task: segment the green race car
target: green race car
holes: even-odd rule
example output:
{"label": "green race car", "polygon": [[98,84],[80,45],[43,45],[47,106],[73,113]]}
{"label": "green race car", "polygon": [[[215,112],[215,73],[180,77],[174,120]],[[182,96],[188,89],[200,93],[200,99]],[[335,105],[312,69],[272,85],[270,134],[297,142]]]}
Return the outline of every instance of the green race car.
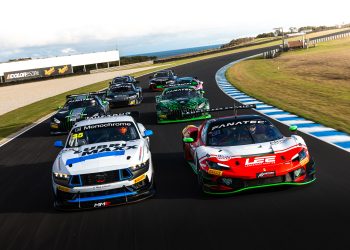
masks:
{"label": "green race car", "polygon": [[210,109],[208,99],[204,98],[203,95],[204,91],[198,90],[191,86],[178,86],[174,87],[166,88],[160,96],[156,96],[156,103],[157,123],[168,123],[190,121],[211,118],[211,115],[207,111]]}

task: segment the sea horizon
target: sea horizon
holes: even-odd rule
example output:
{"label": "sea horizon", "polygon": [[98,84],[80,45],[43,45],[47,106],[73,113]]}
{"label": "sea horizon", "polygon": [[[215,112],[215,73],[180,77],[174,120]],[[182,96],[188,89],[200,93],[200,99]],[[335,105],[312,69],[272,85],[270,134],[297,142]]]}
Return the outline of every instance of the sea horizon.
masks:
{"label": "sea horizon", "polygon": [[161,51],[145,53],[135,54],[125,55],[120,56],[122,57],[143,56],[155,56],[158,58],[164,58],[166,57],[178,55],[190,53],[197,52],[209,49],[219,48],[222,44],[217,44],[213,45],[210,45],[194,47],[186,48],[171,50]]}

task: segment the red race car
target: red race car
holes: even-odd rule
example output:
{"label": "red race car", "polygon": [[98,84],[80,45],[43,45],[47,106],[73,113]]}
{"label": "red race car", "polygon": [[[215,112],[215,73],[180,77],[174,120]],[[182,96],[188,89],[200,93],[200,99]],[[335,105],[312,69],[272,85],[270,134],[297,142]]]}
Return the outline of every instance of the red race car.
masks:
{"label": "red race car", "polygon": [[236,116],[231,116],[208,120],[198,127],[191,125],[184,128],[182,132],[184,155],[186,162],[192,167],[198,178],[198,184],[201,191],[211,194],[217,194],[234,193],[249,189],[272,186],[285,185],[302,185],[310,183],[315,180],[315,169],[314,162],[302,137],[296,135],[297,126],[291,126],[289,129],[295,133],[290,137],[285,137],[281,133],[272,123],[262,116],[256,115],[246,115]]}

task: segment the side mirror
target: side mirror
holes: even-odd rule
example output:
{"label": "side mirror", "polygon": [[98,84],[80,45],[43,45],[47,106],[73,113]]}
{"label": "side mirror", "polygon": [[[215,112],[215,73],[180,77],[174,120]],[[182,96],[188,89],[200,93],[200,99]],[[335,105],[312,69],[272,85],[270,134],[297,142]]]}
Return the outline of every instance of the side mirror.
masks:
{"label": "side mirror", "polygon": [[297,128],[299,128],[295,125],[291,125],[289,128],[290,131],[295,134],[297,133]]}
{"label": "side mirror", "polygon": [[64,108],[62,106],[58,106],[57,108],[58,110]]}
{"label": "side mirror", "polygon": [[144,137],[148,137],[153,135],[153,131],[151,130],[145,130],[144,133]]}
{"label": "side mirror", "polygon": [[196,77],[195,75],[194,79],[198,79],[197,75]]}
{"label": "side mirror", "polygon": [[203,90],[201,90],[201,94],[205,94],[205,91]]}
{"label": "side mirror", "polygon": [[54,142],[54,146],[58,148],[63,148],[64,146],[62,141],[60,140],[58,140]]}
{"label": "side mirror", "polygon": [[194,141],[194,139],[190,137],[185,137],[184,139],[183,137],[183,142],[186,143],[193,143]]}

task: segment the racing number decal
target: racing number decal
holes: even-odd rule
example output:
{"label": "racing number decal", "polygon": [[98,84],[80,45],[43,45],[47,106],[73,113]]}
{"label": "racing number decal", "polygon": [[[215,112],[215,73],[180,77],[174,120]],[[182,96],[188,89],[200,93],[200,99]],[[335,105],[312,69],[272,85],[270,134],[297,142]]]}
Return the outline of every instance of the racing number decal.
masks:
{"label": "racing number decal", "polygon": [[83,137],[83,132],[79,132],[81,133],[73,134],[72,137],[74,139],[78,139]]}

